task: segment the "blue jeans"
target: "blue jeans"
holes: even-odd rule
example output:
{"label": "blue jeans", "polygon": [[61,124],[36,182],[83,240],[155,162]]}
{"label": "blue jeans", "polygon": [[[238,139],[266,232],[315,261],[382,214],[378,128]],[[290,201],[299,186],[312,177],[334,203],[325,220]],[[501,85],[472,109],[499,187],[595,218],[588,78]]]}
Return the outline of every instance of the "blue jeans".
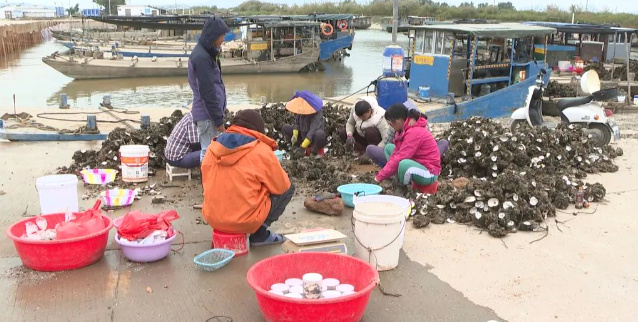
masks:
{"label": "blue jeans", "polygon": [[198,149],[198,151],[194,151],[187,153],[184,157],[180,159],[175,161],[167,160],[167,164],[168,163],[172,166],[178,167],[181,168],[192,168],[199,167],[200,165],[200,161],[201,153]]}
{"label": "blue jeans", "polygon": [[206,151],[208,147],[212,141],[212,139],[221,134],[214,125],[211,120],[204,120],[200,121],[197,121],[196,124],[201,146],[200,158],[200,162],[203,161]]}

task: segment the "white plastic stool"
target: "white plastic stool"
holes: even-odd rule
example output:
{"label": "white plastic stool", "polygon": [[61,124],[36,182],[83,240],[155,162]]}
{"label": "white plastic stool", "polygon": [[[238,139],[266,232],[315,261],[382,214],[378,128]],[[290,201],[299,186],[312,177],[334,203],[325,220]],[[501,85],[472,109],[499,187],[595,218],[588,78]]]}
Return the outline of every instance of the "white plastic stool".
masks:
{"label": "white plastic stool", "polygon": [[166,175],[171,182],[172,182],[174,177],[188,177],[188,181],[192,179],[192,174],[191,169],[182,168],[171,166],[170,164],[166,163]]}

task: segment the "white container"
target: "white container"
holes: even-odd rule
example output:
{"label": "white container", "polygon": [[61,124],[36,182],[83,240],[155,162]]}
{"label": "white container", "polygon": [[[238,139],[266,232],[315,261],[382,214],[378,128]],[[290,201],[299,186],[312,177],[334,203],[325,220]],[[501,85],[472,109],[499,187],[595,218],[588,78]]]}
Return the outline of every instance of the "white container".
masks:
{"label": "white container", "polygon": [[558,67],[560,71],[569,71],[569,69],[571,66],[571,62],[569,61],[558,61]]}
{"label": "white container", "polygon": [[293,293],[302,295],[304,292],[303,285],[296,285],[298,286],[293,286],[289,288],[289,293]]}
{"label": "white container", "polygon": [[41,214],[76,212],[78,211],[78,197],[77,188],[78,180],[75,175],[67,174],[69,175],[52,175],[40,177],[36,179],[36,186],[39,196]]}
{"label": "white container", "polygon": [[270,293],[276,294],[282,296],[284,296],[284,293],[280,291],[274,290],[269,290]]}
{"label": "white container", "polygon": [[290,278],[285,280],[285,284],[291,287],[296,286],[301,286],[303,285],[303,281],[301,279],[295,278]]}
{"label": "white container", "polygon": [[349,284],[341,284],[336,287],[336,291],[338,291],[341,293],[345,293],[354,292],[354,286]]}
{"label": "white container", "polygon": [[328,278],[324,279],[322,283],[323,283],[322,286],[328,290],[335,290],[335,289],[340,283],[341,282],[337,279],[333,278]]}
{"label": "white container", "polygon": [[321,297],[322,291],[322,284],[323,278],[321,274],[315,273],[308,273],[303,275],[302,279],[304,283],[303,287],[304,293],[304,297],[308,299],[317,299]]}
{"label": "white container", "polygon": [[638,95],[634,95],[633,100],[634,105],[638,105]]}
{"label": "white container", "polygon": [[[391,270],[398,266],[400,249],[403,243],[405,228],[406,212],[409,211],[409,202],[403,198],[397,202],[384,198],[377,198],[386,196],[368,196],[354,199],[355,208],[353,213],[354,223],[355,247],[354,256],[368,262],[379,271]],[[405,204],[407,204],[407,210]]]}
{"label": "white container", "polygon": [[322,298],[336,298],[341,296],[342,295],[341,292],[340,292],[333,290],[328,290],[323,292],[322,293]]}
{"label": "white container", "polygon": [[284,294],[289,292],[289,286],[285,284],[281,283],[277,283],[272,285],[271,286],[271,290],[280,292]]}
{"label": "white container", "polygon": [[121,170],[122,180],[126,182],[146,182],[148,179],[148,164],[150,149],[147,145],[125,145],[120,147],[119,153],[120,151]]}

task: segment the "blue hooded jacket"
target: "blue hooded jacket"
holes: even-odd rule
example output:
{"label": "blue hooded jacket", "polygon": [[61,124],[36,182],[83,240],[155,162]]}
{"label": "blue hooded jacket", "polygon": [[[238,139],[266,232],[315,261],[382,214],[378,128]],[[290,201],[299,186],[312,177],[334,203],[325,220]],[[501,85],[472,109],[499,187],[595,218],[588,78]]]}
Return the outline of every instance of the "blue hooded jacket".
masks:
{"label": "blue hooded jacket", "polygon": [[193,97],[192,114],[194,122],[205,120],[211,120],[215,126],[221,126],[224,122],[224,117],[226,106],[226,92],[221,73],[221,66],[219,57],[220,53],[219,49],[214,47],[214,41],[221,36],[231,31],[220,17],[211,16],[204,25],[201,35],[197,44],[190,55],[188,66],[188,78],[189,84],[193,92]]}

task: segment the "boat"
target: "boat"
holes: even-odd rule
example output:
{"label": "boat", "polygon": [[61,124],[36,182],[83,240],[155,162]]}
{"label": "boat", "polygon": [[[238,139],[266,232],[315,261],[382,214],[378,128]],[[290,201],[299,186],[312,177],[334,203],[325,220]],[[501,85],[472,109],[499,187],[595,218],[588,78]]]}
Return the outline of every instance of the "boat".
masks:
{"label": "boat", "polygon": [[[319,56],[319,44],[317,40],[320,24],[315,22],[279,21],[265,23],[250,29],[243,49],[227,53],[221,59],[223,74],[291,73],[316,68]],[[102,52],[90,52],[83,56],[55,54],[42,58],[43,62],[69,77],[79,79],[186,76],[188,61],[185,57],[139,57],[125,59],[121,56]]]}
{"label": "boat", "polygon": [[95,51],[110,52],[115,55],[119,54],[125,57],[189,57],[194,46],[194,45],[186,46],[183,42],[181,47],[175,46],[151,46],[129,45],[121,45],[117,42],[111,45],[107,43],[93,42],[57,41],[61,44],[70,49],[82,51]]}
{"label": "boat", "polygon": [[572,23],[540,22],[531,21],[523,23],[528,25],[541,26],[554,28],[558,31],[548,39],[547,46],[544,44],[535,44],[537,50],[536,54],[538,57],[546,55],[551,68],[558,67],[558,61],[570,61],[576,56],[585,61],[590,61],[595,60],[605,62],[612,62],[616,60],[624,61],[628,53],[625,39],[631,39],[632,34],[638,33],[638,29],[628,28],[622,28],[617,26],[593,24]]}
{"label": "boat", "polygon": [[[418,100],[428,96],[430,101],[425,110],[430,122],[449,122],[474,116],[494,118],[509,115],[517,108],[523,106],[530,86],[534,86],[539,70],[547,67],[545,60],[538,62],[533,57],[535,40],[545,39],[557,31],[553,28],[515,23],[490,23],[486,24],[440,24],[409,27],[409,37],[410,43],[406,60],[409,73],[409,94]],[[547,84],[550,74],[548,73],[543,80]]]}
{"label": "boat", "polygon": [[353,28],[356,30],[362,30],[370,28],[372,24],[372,17],[368,16],[362,16],[364,15],[360,16],[355,16],[353,19]]}
{"label": "boat", "polygon": [[311,14],[306,15],[281,16],[283,20],[304,21],[314,21],[322,24],[321,31],[320,60],[325,61],[332,59],[339,59],[347,54],[346,49],[351,50],[354,41],[355,31],[353,23],[354,15],[350,14]]}
{"label": "boat", "polygon": [[[400,17],[399,20],[398,28],[397,32],[407,32],[411,26],[419,26],[438,21],[435,17],[429,17],[409,16],[406,17]],[[393,17],[384,17],[381,22],[382,30],[389,32],[387,33],[392,33],[393,23]]]}

